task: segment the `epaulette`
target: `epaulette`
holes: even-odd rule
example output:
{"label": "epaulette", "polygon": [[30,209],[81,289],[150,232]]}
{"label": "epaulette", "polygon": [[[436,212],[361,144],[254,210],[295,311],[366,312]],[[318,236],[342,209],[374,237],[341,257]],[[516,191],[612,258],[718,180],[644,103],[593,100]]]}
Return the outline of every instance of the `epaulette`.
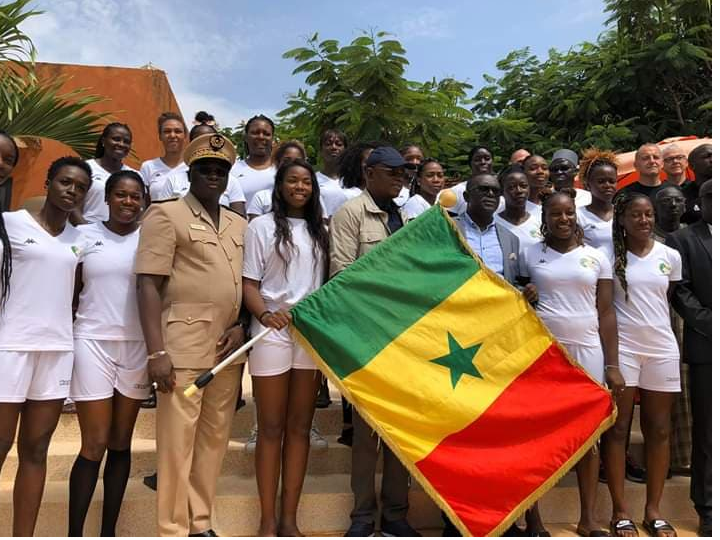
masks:
{"label": "epaulette", "polygon": [[175,197],[171,198],[152,201],[151,204],[159,204],[168,202],[175,201],[179,200],[180,197]]}

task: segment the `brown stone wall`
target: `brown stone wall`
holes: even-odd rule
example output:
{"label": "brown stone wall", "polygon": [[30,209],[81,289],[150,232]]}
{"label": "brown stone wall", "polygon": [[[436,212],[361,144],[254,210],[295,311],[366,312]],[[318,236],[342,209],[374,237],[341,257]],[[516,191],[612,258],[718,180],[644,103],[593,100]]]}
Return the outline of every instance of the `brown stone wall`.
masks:
{"label": "brown stone wall", "polygon": [[[156,121],[159,114],[165,111],[181,113],[165,73],[157,69],[125,68],[102,66],[39,63],[35,66],[39,80],[51,80],[60,77],[69,77],[62,89],[66,91],[84,87],[92,94],[103,96],[106,100],[89,106],[90,110],[111,113],[114,120],[129,124],[133,134],[133,149],[126,162],[130,167],[139,168],[142,161],[161,155],[162,147],[158,139]],[[73,154],[69,147],[53,141],[43,139],[36,145],[21,148],[19,163],[14,172],[12,206],[17,209],[26,199],[43,194],[45,177],[50,163],[59,157]]]}

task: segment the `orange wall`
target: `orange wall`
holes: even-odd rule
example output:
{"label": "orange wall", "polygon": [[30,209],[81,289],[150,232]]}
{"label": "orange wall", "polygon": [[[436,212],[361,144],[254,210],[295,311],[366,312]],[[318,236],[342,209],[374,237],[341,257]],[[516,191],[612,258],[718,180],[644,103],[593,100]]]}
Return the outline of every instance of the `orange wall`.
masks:
{"label": "orange wall", "polygon": [[[156,121],[159,114],[165,111],[181,113],[164,71],[154,69],[126,68],[62,64],[36,63],[36,74],[40,80],[51,80],[61,77],[69,77],[62,89],[66,91],[85,87],[89,93],[109,98],[104,101],[88,106],[91,111],[112,113],[111,121],[119,121],[129,125],[133,134],[133,151],[136,156],[129,156],[125,163],[134,168],[139,168],[141,162],[161,155],[162,147],[158,139]],[[57,142],[44,139],[37,145],[33,144],[20,149],[20,160],[14,172],[12,206],[17,209],[27,198],[44,194],[44,183],[49,163],[62,156],[74,154],[70,148]]]}

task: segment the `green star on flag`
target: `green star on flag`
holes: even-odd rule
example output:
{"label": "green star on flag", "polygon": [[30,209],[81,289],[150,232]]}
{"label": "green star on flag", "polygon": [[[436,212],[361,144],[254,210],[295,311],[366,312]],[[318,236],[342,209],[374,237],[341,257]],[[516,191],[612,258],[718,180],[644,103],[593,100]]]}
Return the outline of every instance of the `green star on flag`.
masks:
{"label": "green star on flag", "polygon": [[473,363],[473,359],[483,344],[478,344],[464,349],[455,339],[449,331],[448,333],[449,353],[444,356],[431,360],[431,362],[450,369],[452,387],[455,388],[462,375],[467,375],[475,377],[482,378],[482,376]]}

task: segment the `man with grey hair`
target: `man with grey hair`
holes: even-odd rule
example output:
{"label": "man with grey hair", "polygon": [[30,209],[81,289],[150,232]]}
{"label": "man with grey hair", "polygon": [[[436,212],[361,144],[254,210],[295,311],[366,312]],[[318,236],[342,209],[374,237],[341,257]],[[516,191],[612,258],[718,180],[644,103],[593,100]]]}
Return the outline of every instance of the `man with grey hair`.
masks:
{"label": "man with grey hair", "polygon": [[622,191],[633,192],[638,192],[648,196],[655,204],[655,195],[662,185],[660,178],[660,174],[662,162],[660,149],[658,145],[654,143],[645,143],[638,148],[635,155],[634,162],[634,166],[639,175],[638,180],[622,188]]}
{"label": "man with grey hair", "polygon": [[679,145],[673,143],[663,147],[662,153],[663,159],[663,170],[666,174],[668,183],[678,186],[682,186],[686,180],[686,171],[688,164],[688,160],[686,154]]}

